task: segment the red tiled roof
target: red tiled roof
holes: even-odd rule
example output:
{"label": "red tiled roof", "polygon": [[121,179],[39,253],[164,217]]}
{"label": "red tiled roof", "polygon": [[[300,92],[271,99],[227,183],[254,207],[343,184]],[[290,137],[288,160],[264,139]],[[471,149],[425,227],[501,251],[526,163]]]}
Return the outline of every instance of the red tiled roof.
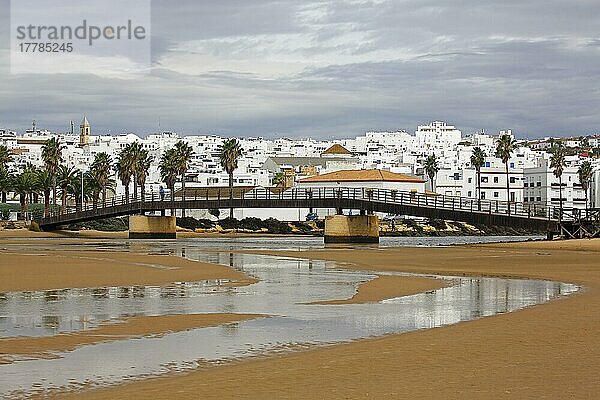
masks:
{"label": "red tiled roof", "polygon": [[416,177],[404,174],[395,173],[384,170],[371,169],[369,170],[342,170],[315,176],[299,180],[300,183],[325,182],[379,182],[383,181],[390,182],[405,182],[424,183],[425,181]]}

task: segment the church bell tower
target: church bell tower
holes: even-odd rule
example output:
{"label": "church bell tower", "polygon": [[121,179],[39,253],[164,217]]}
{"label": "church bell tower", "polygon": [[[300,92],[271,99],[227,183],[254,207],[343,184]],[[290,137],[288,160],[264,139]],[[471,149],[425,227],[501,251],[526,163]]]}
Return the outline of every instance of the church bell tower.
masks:
{"label": "church bell tower", "polygon": [[84,116],[83,120],[80,126],[80,141],[79,145],[82,147],[88,145],[91,132],[91,126],[86,116]]}

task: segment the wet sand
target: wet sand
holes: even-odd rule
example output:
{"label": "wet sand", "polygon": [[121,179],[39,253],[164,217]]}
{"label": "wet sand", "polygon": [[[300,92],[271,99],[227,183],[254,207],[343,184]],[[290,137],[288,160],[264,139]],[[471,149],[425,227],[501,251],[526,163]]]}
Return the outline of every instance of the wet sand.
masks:
{"label": "wet sand", "polygon": [[417,248],[315,251],[301,253],[287,252],[278,255],[324,259],[348,263],[344,267],[377,271],[406,271],[449,274],[524,277],[548,279],[585,285],[583,293],[524,310],[445,327],[371,339],[262,359],[256,359],[198,370],[186,374],[152,379],[84,393],[70,394],[67,398],[101,399],[124,398],[159,398],[186,399],[196,397],[221,399],[226,398],[262,399],[267,398],[347,399],[362,398],[388,399],[405,398],[436,399],[444,398],[477,399],[499,398],[538,399],[594,399],[600,391],[600,240],[570,242],[503,244],[441,248]]}
{"label": "wet sand", "polygon": [[138,338],[146,336],[158,336],[173,332],[178,332],[198,328],[233,323],[261,317],[261,315],[237,314],[187,314],[185,315],[146,316],[128,318],[121,321],[102,325],[96,328],[78,332],[60,334],[47,337],[20,337],[0,339],[0,364],[10,363],[13,358],[50,358],[55,357],[55,353],[60,352],[71,351],[81,346],[111,341]]}
{"label": "wet sand", "polygon": [[34,291],[71,288],[86,288],[140,285],[147,286],[155,286],[178,282],[193,282],[209,280],[229,280],[234,285],[244,285],[255,283],[255,279],[226,266],[192,261],[173,256],[141,254],[116,251],[62,251],[50,249],[38,249],[33,245],[30,250],[16,250],[0,249],[0,292],[13,291]]}
{"label": "wet sand", "polygon": [[358,304],[378,302],[387,299],[412,295],[437,289],[448,286],[449,282],[442,280],[418,277],[392,276],[381,275],[370,281],[361,284],[357,289],[357,293],[351,299],[344,299],[314,302],[308,304],[334,305],[349,304]]}

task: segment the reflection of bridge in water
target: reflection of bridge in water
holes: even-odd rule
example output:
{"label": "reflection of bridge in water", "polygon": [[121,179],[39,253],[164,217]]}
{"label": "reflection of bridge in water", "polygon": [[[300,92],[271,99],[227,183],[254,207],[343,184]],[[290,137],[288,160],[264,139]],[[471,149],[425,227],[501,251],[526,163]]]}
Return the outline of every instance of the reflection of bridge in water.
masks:
{"label": "reflection of bridge in water", "polygon": [[336,209],[339,215],[344,210],[359,210],[363,213],[372,213],[376,212],[457,221],[478,225],[497,226],[552,232],[561,232],[570,236],[597,236],[600,232],[598,225],[600,218],[600,210],[565,210],[561,213],[558,207],[537,205],[533,204],[426,194],[382,189],[338,188],[303,189],[291,189],[277,192],[266,188],[234,188],[232,193],[226,188],[189,189],[172,197],[162,199],[156,194],[147,195],[142,199],[115,197],[103,204],[94,205],[90,204],[57,212],[38,220],[40,227],[45,230],[53,230],[63,225],[121,216],[158,212],[165,214],[167,210],[184,209],[270,208]]}

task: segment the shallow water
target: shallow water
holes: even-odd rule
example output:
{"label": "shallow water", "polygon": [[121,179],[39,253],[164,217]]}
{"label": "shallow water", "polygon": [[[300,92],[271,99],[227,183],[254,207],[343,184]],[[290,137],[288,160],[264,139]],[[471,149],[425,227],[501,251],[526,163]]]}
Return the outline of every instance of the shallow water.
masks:
{"label": "shallow water", "polygon": [[[75,389],[86,383],[94,385],[115,383],[124,380],[192,368],[204,362],[214,362],[284,350],[302,345],[315,346],[445,325],[516,310],[576,292],[578,288],[574,285],[544,281],[489,278],[437,277],[452,280],[455,285],[434,291],[373,304],[353,305],[305,305],[310,302],[352,297],[358,284],[376,277],[371,273],[337,270],[334,263],[240,254],[215,249],[225,247],[220,243],[198,243],[194,240],[173,242],[136,242],[134,248],[177,254],[192,259],[230,265],[260,279],[259,283],[245,287],[229,288],[216,286],[215,282],[183,283],[162,287],[125,287],[0,294],[0,336],[40,336],[91,328],[106,319],[117,320],[126,316],[204,313],[254,313],[272,315],[267,318],[170,334],[160,337],[126,340],[82,347],[49,360],[16,360],[14,364],[0,365],[0,395],[18,397],[52,388]],[[269,248],[282,248],[299,244],[289,241],[278,245],[269,244]],[[239,243],[235,243],[236,249],[245,247]],[[117,246],[127,247],[124,241]]]}

